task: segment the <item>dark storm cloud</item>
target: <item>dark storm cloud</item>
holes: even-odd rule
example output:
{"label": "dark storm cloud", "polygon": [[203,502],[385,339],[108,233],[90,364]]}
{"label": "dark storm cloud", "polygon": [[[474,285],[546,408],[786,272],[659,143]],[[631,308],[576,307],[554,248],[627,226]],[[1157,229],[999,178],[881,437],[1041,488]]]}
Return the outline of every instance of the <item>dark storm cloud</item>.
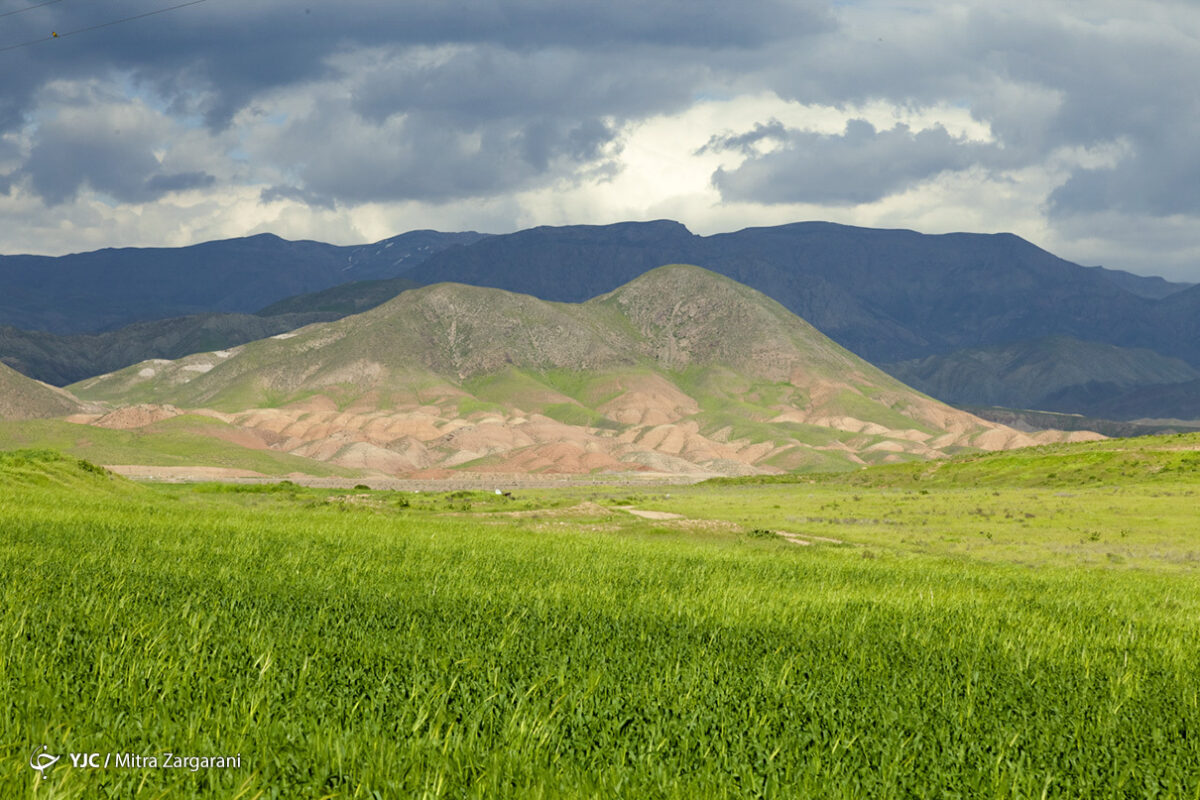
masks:
{"label": "dark storm cloud", "polygon": [[708,143],[696,151],[697,155],[724,150],[731,150],[740,152],[748,156],[756,155],[755,146],[764,141],[784,142],[796,135],[796,131],[789,131],[779,120],[772,120],[765,124],[758,122],[751,131],[739,134],[725,134],[712,136]]}
{"label": "dark storm cloud", "polygon": [[1093,213],[1107,210],[1164,217],[1179,214],[1200,214],[1200,157],[1192,147],[1180,146],[1168,150],[1165,156],[1152,149],[1131,154],[1114,167],[1076,170],[1069,179],[1050,194],[1048,205],[1052,215],[1056,217],[1082,213]]}
{"label": "dark storm cloud", "polygon": [[[471,196],[490,196],[585,174],[612,173],[620,146],[617,129],[626,121],[654,113],[686,108],[692,101],[693,88],[709,77],[706,65],[666,65],[650,52],[637,47],[599,69],[595,55],[560,48],[520,52],[491,46],[457,46],[387,59],[328,87],[307,113],[293,117],[260,153],[293,165],[305,188],[327,204],[400,199],[442,201]],[[330,149],[329,141],[346,145]]]}
{"label": "dark storm cloud", "polygon": [[[718,169],[712,180],[725,199],[773,204],[780,203],[856,204],[872,202],[902,191],[946,171],[964,169],[986,157],[989,147],[953,137],[941,126],[914,132],[901,123],[889,130],[878,130],[864,119],[849,120],[843,134],[829,135],[786,129],[776,121],[747,133],[713,138],[705,149],[732,149],[750,153],[748,159],[732,170]],[[750,148],[766,139],[779,143],[778,148],[760,155]]]}
{"label": "dark storm cloud", "polygon": [[51,206],[72,200],[84,185],[124,202],[143,202],[157,196],[146,187],[147,179],[159,172],[159,164],[153,154],[154,141],[142,130],[129,131],[118,127],[110,120],[101,121],[89,116],[73,120],[62,120],[42,125],[28,159],[20,172],[28,178],[35,192]]}
{"label": "dark storm cloud", "polygon": [[[0,54],[0,132],[27,131],[53,103],[46,92],[60,82],[98,81],[137,96],[176,119],[200,120],[217,137],[232,124],[255,131],[244,181],[271,186],[262,197],[317,204],[482,197],[615,172],[626,123],[679,111],[698,100],[775,92],[784,99],[848,109],[876,101],[916,110],[958,105],[991,128],[994,146],[969,145],[936,128],[919,132],[897,129],[824,137],[769,122],[707,145],[747,154],[746,163],[713,176],[722,196],[742,201],[859,203],[896,193],[949,169],[1068,169],[1046,208],[1056,218],[1107,210],[1160,216],[1196,211],[1200,168],[1191,154],[1200,122],[1200,97],[1190,76],[1200,73],[1196,11],[1188,4],[973,3],[926,5],[769,0],[753,3],[523,0],[297,3],[292,0],[258,0],[252,3],[214,2]],[[58,203],[87,185],[130,202],[187,182],[180,173],[223,174],[222,170],[158,165],[138,138],[76,142],[50,130],[33,133],[25,166],[3,165],[11,176]],[[61,3],[5,18],[0,47],[163,7],[154,0],[122,0],[116,3]],[[278,112],[283,99],[312,93],[323,98],[319,108],[290,107],[274,132],[253,121]],[[1088,147],[1116,155],[1109,166],[1059,155]]]}
{"label": "dark storm cloud", "polygon": [[365,71],[353,82],[354,110],[368,120],[378,121],[397,113],[420,112],[441,114],[447,119],[462,123],[488,119],[543,116],[576,117],[611,115],[626,117],[662,112],[692,102],[694,88],[709,78],[712,72],[705,59],[668,60],[657,50],[633,46],[614,58],[559,47],[517,52],[492,45],[480,45],[469,47],[455,47],[420,58],[396,58]]}
{"label": "dark storm cloud", "polygon": [[145,190],[154,196],[169,193],[209,187],[215,184],[215,177],[207,173],[198,171],[165,174],[161,173],[153,175],[144,183]]}
{"label": "dark storm cloud", "polygon": [[[311,114],[293,121],[272,141],[262,143],[262,147],[293,167],[303,183],[303,197],[323,205],[392,200],[422,200],[438,202],[465,197],[495,195],[524,188],[542,181],[571,177],[582,167],[604,169],[608,149],[616,133],[605,121],[593,118],[509,116],[465,122],[451,118],[446,112],[417,110],[373,124],[365,122],[346,106],[339,106],[335,97],[319,103]],[[333,150],[323,149],[324,142],[337,142],[342,145]],[[282,190],[270,193],[271,198],[289,196]]]}
{"label": "dark storm cloud", "polygon": [[[767,42],[828,29],[831,23],[820,3],[773,0],[743,7],[714,0],[644,3],[633,0],[574,0],[513,0],[486,2],[374,2],[359,0],[302,5],[290,0],[262,0],[244,4],[208,4],[0,54],[0,126],[11,128],[36,99],[38,86],[56,78],[94,77],[101,71],[129,72],[183,108],[203,113],[212,125],[221,125],[262,92],[332,74],[327,59],[334,54],[369,47],[403,48],[444,44],[487,44],[526,52],[554,46],[606,54],[631,46],[704,49],[755,48]],[[50,30],[69,32],[163,6],[144,1],[122,4],[56,5],[7,19],[0,47],[46,36]]]}
{"label": "dark storm cloud", "polygon": [[912,108],[947,103],[969,107],[975,118],[988,124],[1003,152],[990,154],[1012,168],[1043,163],[1061,148],[1121,147],[1121,163],[1110,169],[1079,167],[1049,203],[1053,214],[1089,213],[1105,208],[1158,216],[1193,210],[1200,171],[1192,154],[1200,123],[1200,97],[1190,76],[1200,74],[1200,50],[1194,6],[1154,4],[1097,7],[1091,17],[1083,5],[1072,13],[1058,3],[947,9],[903,14],[870,11],[849,15],[836,35],[822,36],[790,58],[782,44],[768,44],[777,58],[761,72],[763,81],[789,100],[840,105],[881,100]]}
{"label": "dark storm cloud", "polygon": [[[1152,216],[1200,213],[1200,157],[1195,146],[1200,130],[1200,93],[1196,93],[1193,75],[1200,74],[1200,39],[1162,28],[1153,37],[1144,30],[1123,34],[1108,29],[1061,39],[1060,45],[1039,69],[1013,58],[1011,73],[1027,81],[1036,80],[1060,92],[1061,106],[1045,125],[1044,143],[1092,147],[1112,144],[1119,153],[1115,164],[1108,167],[1081,167],[1048,198],[1051,214],[1060,216],[1109,210]],[[1009,118],[998,117],[995,129],[1006,136],[1013,125]]]}
{"label": "dark storm cloud", "polygon": [[260,194],[260,200],[264,205],[282,200],[290,200],[299,202],[309,206],[329,209],[335,206],[334,201],[329,197],[295,186],[272,186],[262,190]]}
{"label": "dark storm cloud", "polygon": [[[0,54],[0,131],[19,129],[44,99],[39,91],[57,81],[98,81],[127,86],[177,118],[200,118],[216,134],[245,109],[251,112],[292,89],[350,96],[286,123],[286,136],[271,136],[270,148],[257,147],[255,167],[275,167],[283,179],[262,197],[299,199],[322,206],[371,200],[433,200],[497,194],[582,173],[612,172],[618,125],[629,119],[684,107],[712,75],[724,52],[751,53],[769,42],[815,35],[833,25],[821,2],[772,0],[741,8],[714,0],[683,2],[517,0],[379,3],[356,0],[302,6],[289,0],[260,0],[252,4],[211,3]],[[145,142],[110,138],[103,130],[94,138],[41,129],[24,170],[34,190],[50,203],[64,202],[86,185],[123,201],[140,202],[176,184],[149,159]],[[144,0],[119,6],[59,4],[17,16],[0,45],[44,35],[47,29],[69,32],[159,6]],[[366,150],[338,147],[349,140]]]}
{"label": "dark storm cloud", "polygon": [[[419,2],[395,3],[379,17],[381,22],[408,29],[407,42],[493,42],[519,49],[557,45],[586,49],[633,42],[669,46],[753,48],[770,41],[830,27],[833,23],[822,2],[777,0],[741,5],[712,0],[665,0],[649,3],[633,0],[575,0],[567,4],[556,0],[510,0],[480,3],[467,0],[435,3]],[[380,14],[377,6],[368,2],[362,7],[374,14]]]}
{"label": "dark storm cloud", "polygon": [[1200,127],[1200,100],[1190,76],[1200,73],[1200,43],[1193,24],[1174,27],[1165,19],[1151,23],[1156,6],[1146,6],[1146,18],[1126,19],[1120,24],[1100,18],[1085,24],[1058,16],[1043,20],[1008,16],[984,10],[971,15],[964,32],[968,44],[988,43],[992,72],[1018,84],[1037,88],[1058,98],[1056,106],[1045,108],[1022,107],[1021,103],[977,103],[978,112],[1010,150],[1026,150],[1031,161],[1061,147],[1109,147],[1119,152],[1112,167],[1080,167],[1049,197],[1049,210],[1056,216],[1111,210],[1154,216],[1199,212],[1200,159],[1194,146]]}
{"label": "dark storm cloud", "polygon": [[170,121],[142,104],[127,101],[92,84],[57,94],[58,113],[38,119],[28,156],[11,177],[24,183],[47,204],[52,206],[71,201],[85,188],[99,192],[119,202],[145,203],[174,192],[212,187],[217,179],[203,170],[170,168],[171,161],[164,163],[159,154],[165,152],[174,132]]}

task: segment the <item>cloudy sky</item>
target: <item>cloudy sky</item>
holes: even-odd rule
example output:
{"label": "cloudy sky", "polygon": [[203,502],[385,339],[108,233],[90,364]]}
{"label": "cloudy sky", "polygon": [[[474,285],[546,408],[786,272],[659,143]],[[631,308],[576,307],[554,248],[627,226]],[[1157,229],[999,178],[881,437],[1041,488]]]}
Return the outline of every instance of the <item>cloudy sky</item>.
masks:
{"label": "cloudy sky", "polygon": [[336,0],[208,0],[111,26],[105,24],[177,5],[176,0],[0,0],[0,252],[62,253],[108,246],[184,244],[261,232],[347,244],[372,241],[415,228],[504,232],[535,225],[673,218],[702,234],[809,219],[936,232],[1010,230],[1072,260],[1200,282],[1200,4],[1140,0],[1012,0],[1008,3],[774,0],[738,4],[722,0]]}

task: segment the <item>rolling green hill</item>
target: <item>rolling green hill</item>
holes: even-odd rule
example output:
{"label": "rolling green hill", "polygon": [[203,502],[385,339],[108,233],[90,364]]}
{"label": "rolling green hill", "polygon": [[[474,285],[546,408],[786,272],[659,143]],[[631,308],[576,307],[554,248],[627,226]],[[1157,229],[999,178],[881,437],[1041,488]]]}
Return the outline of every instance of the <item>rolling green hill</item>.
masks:
{"label": "rolling green hill", "polygon": [[0,422],[0,450],[35,449],[52,449],[71,456],[106,465],[133,465],[168,468],[146,474],[159,477],[172,475],[174,469],[198,466],[231,472],[190,473],[211,478],[234,478],[248,475],[282,477],[292,476],[354,478],[358,472],[284,453],[242,446],[237,442],[236,430],[218,420],[188,414],[127,430],[112,429],[49,419]]}
{"label": "rolling green hill", "polygon": [[1186,433],[1084,442],[1064,442],[1000,452],[964,453],[936,463],[887,465],[842,476],[827,475],[814,478],[800,478],[796,476],[762,476],[715,480],[714,484],[790,483],[799,480],[813,480],[830,485],[849,485],[880,488],[947,488],[970,489],[1001,487],[1108,489],[1148,484],[1194,484],[1200,480],[1200,433]]}
{"label": "rolling green hill", "polygon": [[778,303],[741,284],[697,267],[676,265],[653,270],[616,290],[581,304],[554,303],[493,289],[445,283],[410,291],[365,313],[225,350],[172,361],[149,361],[72,386],[83,398],[120,404],[143,403],[213,409],[259,438],[260,445],[347,466],[395,473],[454,468],[517,472],[582,472],[628,470],[706,474],[850,468],[866,463],[942,457],[959,449],[1008,447],[1036,440],[925,398],[834,343]]}
{"label": "rolling green hill", "polygon": [[143,499],[148,496],[146,489],[111,473],[91,462],[69,456],[54,450],[0,449],[0,483],[19,491],[27,489],[49,489],[80,499],[89,496],[122,496]]}
{"label": "rolling green hill", "polygon": [[[513,371],[534,373],[566,370],[595,374],[607,371],[644,370],[684,373],[697,370],[729,371],[754,380],[814,382],[837,379],[848,386],[857,381],[875,392],[888,390],[912,394],[900,383],[841,348],[775,302],[753,290],[694,266],[657,268],[617,290],[582,304],[553,303],[503,291],[445,283],[409,292],[367,313],[259,341],[227,353],[205,354],[212,369],[198,368],[189,358],[169,363],[148,362],[74,385],[89,399],[122,400],[134,394],[138,399],[235,410],[251,399],[262,406],[290,402],[317,389],[348,393],[387,389],[408,391],[412,374],[421,372],[431,382],[460,386],[462,382]],[[867,412],[891,419],[893,415],[879,407]]]}

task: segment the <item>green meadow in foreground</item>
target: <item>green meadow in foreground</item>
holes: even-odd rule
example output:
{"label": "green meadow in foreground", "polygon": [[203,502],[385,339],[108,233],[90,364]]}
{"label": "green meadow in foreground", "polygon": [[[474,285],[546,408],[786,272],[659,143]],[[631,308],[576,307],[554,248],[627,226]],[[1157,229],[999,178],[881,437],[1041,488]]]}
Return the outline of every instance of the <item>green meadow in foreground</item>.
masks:
{"label": "green meadow in foreground", "polygon": [[356,471],[273,450],[257,450],[236,446],[221,440],[220,434],[232,432],[232,427],[214,419],[189,414],[165,420],[134,430],[115,430],[54,420],[0,421],[0,450],[39,449],[47,448],[102,464],[131,464],[168,467],[197,465],[250,470],[266,475],[283,477],[293,472],[319,477],[334,476],[350,478],[359,475]]}
{"label": "green meadow in foreground", "polygon": [[[778,797],[1163,797],[1200,797],[1200,600],[1193,492],[1200,480],[1185,460],[1194,439],[1168,439],[1147,461],[1179,457],[1184,469],[1149,468],[1110,484],[1111,461],[1081,447],[999,456],[990,474],[969,458],[923,473],[874,470],[823,480],[757,485],[733,482],[667,490],[582,489],[497,495],[328,491],[291,486],[142,486],[54,452],[0,454],[0,795],[7,798]],[[158,757],[168,751],[186,757],[241,756],[233,768],[75,767],[66,753]],[[40,776],[29,763],[42,748],[64,757]],[[620,506],[673,512],[683,519],[641,520]],[[1004,458],[1031,459],[1023,473]]]}

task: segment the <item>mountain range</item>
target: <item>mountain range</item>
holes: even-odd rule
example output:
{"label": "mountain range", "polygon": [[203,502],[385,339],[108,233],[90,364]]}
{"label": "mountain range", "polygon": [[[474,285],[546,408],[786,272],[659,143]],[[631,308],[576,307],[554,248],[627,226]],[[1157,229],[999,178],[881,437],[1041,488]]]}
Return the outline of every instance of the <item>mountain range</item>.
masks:
{"label": "mountain range", "polygon": [[[0,260],[0,296],[0,319],[19,326],[75,330],[74,339],[5,328],[0,334],[0,359],[31,376],[59,385],[147,358],[178,358],[191,348],[224,349],[293,326],[365,310],[415,285],[451,281],[530,294],[543,299],[580,302],[609,291],[664,263],[695,263],[764,292],[844,346],[939,398],[960,404],[1047,408],[1077,413],[1188,419],[1196,400],[1187,371],[1200,368],[1200,287],[1067,262],[1011,234],[921,234],[910,231],[864,229],[826,223],[803,223],[698,237],[675,221],[599,226],[541,227],[504,235],[412,233],[353,249],[260,236],[175,250],[110,251],[43,260],[37,270],[15,269],[10,256]],[[255,312],[268,322],[230,317],[208,321],[201,315],[158,320],[159,328],[107,330],[107,339],[80,337],[79,331],[111,328],[118,308],[126,319],[168,316],[180,310]],[[96,303],[57,303],[56,292],[86,264],[108,277],[80,285],[96,295]],[[141,287],[132,299],[124,295],[131,280]],[[219,274],[220,281],[197,280],[195,274]],[[1053,376],[1051,389],[1034,375]]]}
{"label": "mountain range", "polygon": [[[622,284],[660,263],[684,262],[700,265],[764,292],[844,346],[872,362],[885,363],[1060,334],[1126,347],[1147,347],[1194,364],[1200,361],[1200,287],[1173,285],[1116,272],[1085,268],[1057,257],[1011,234],[924,234],[903,230],[878,230],[823,223],[801,223],[702,237],[672,221],[533,229],[481,240],[468,247],[436,254],[405,273],[408,278],[423,283],[448,280],[527,293],[546,299],[579,302]],[[1146,288],[1137,294],[1130,285]]]}
{"label": "mountain range", "polygon": [[137,322],[214,312],[252,313],[289,296],[322,290],[349,282],[393,278],[441,249],[476,242],[484,236],[473,232],[447,233],[417,230],[368,245],[343,247],[310,241],[286,241],[270,233],[179,248],[122,248],[53,257],[25,255],[0,256],[0,325],[59,334],[95,333]]}
{"label": "mountain range", "polygon": [[1120,420],[1132,418],[1122,408],[1122,399],[1132,392],[1143,392],[1152,387],[1159,400],[1128,404],[1136,417],[1196,419],[1163,389],[1168,386],[1185,386],[1200,379],[1200,371],[1180,359],[1160,355],[1145,348],[1122,348],[1060,335],[1005,345],[960,350],[947,355],[882,365],[887,371],[913,387],[945,401],[961,405],[985,405],[1075,413],[1095,417]]}
{"label": "mountain range", "polygon": [[454,470],[511,473],[641,472],[699,476],[853,468],[857,465],[940,457],[966,449],[993,449],[1062,439],[1064,435],[1029,436],[951,408],[915,392],[838,345],[778,303],[756,291],[699,267],[678,265],[656,268],[615,290],[580,304],[556,303],[502,290],[448,283],[411,290],[369,311],[225,350],[141,363],[70,386],[81,399],[127,408],[124,427],[155,423],[173,416],[203,418],[194,428],[249,448],[268,449],[344,467],[422,477],[442,477]]}

